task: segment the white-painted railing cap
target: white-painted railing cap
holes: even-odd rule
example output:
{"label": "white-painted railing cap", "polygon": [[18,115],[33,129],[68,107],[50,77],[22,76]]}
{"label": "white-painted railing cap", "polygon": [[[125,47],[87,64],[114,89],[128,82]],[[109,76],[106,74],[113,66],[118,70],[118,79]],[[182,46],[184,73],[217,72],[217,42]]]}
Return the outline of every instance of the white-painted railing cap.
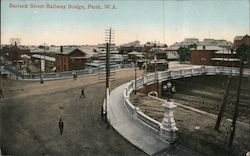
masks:
{"label": "white-painted railing cap", "polygon": [[174,108],[178,106],[174,105],[174,102],[165,100],[163,104],[161,105],[167,108],[171,108],[169,109]]}

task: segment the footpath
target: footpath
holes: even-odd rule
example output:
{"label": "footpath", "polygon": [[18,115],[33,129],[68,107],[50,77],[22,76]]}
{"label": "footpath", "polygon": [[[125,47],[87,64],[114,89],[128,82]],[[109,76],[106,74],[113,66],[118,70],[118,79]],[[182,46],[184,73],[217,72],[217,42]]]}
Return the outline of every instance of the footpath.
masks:
{"label": "footpath", "polygon": [[160,152],[161,151],[167,150],[170,146],[168,143],[160,139],[160,137],[148,127],[142,123],[133,118],[126,109],[123,104],[122,100],[122,96],[123,90],[126,85],[125,83],[112,91],[110,95],[110,102],[108,105],[108,119],[113,128],[121,135],[131,143],[146,153],[150,155],[153,155]]}
{"label": "footpath", "polygon": [[[127,83],[118,87],[111,92],[110,97],[110,103],[109,103],[107,108],[108,114],[107,112],[109,122],[115,130],[132,144],[134,145],[146,153],[150,155],[153,155],[161,153],[168,150],[170,147],[171,149],[170,144],[162,140],[159,135],[154,132],[148,127],[141,122],[133,118],[123,104],[122,97],[123,91]],[[185,68],[189,68],[194,66],[190,65],[184,65],[173,62],[175,63],[171,64],[170,63],[170,68],[172,69]]]}

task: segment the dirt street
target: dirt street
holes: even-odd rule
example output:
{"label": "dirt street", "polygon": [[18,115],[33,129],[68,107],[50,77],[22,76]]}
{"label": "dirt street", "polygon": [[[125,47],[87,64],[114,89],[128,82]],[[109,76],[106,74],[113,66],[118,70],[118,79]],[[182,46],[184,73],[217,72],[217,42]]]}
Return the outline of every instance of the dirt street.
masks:
{"label": "dirt street", "polygon": [[[7,80],[3,81],[3,89],[5,98],[1,100],[0,110],[1,118],[1,141],[1,149],[4,154],[17,155],[63,155],[67,156],[72,155],[134,155],[138,156],[146,154],[129,143],[112,128],[107,129],[105,124],[101,121],[100,116],[101,107],[104,97],[104,91],[105,83],[100,83],[100,76],[86,76],[80,77],[76,80],[70,79],[47,81],[41,85],[39,81],[34,82]],[[127,70],[116,73],[116,80],[111,83],[111,89],[134,78],[134,70]],[[63,134],[61,136],[58,125],[59,118],[63,118],[64,126]],[[86,98],[80,100],[80,94],[83,87],[85,88],[85,92]],[[138,75],[141,74],[139,70]]]}

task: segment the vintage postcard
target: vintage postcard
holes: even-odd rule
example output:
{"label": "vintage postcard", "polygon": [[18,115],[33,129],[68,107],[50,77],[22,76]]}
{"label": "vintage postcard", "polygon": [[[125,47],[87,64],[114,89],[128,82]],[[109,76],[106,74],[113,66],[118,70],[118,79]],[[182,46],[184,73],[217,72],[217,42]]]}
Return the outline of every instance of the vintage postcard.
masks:
{"label": "vintage postcard", "polygon": [[146,155],[167,156],[250,156],[250,22],[250,0],[245,0],[1,0],[0,79],[0,156],[41,156],[142,156]]}

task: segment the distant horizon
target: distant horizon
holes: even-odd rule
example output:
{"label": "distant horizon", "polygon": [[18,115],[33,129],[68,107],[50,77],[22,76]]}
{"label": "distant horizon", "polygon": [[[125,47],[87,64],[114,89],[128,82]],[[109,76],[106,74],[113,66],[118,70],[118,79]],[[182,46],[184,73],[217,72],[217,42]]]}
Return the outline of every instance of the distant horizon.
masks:
{"label": "distant horizon", "polygon": [[[21,45],[42,45],[44,42],[49,45],[93,45],[105,43],[105,30],[111,27],[115,30],[114,39],[116,45],[125,44],[137,40],[142,44],[156,41],[170,46],[176,42],[180,42],[187,38],[197,38],[201,41],[208,38],[219,40],[225,40],[233,42],[235,36],[244,36],[250,33],[250,0],[234,1],[225,1],[221,0],[215,1],[206,0],[202,1],[193,0],[181,1],[177,0],[147,1],[127,1],[109,0],[103,1],[93,0],[89,1],[73,0],[63,0],[59,1],[55,0],[1,0],[1,44],[10,44],[10,38],[21,38]],[[110,5],[110,8],[106,9],[106,5]]]}
{"label": "distant horizon", "polygon": [[[107,42],[102,42],[102,43],[86,44],[82,43],[82,44],[55,44],[46,43],[45,42],[46,46],[97,46],[99,44],[104,44]],[[172,44],[169,44],[165,43],[167,46],[170,46],[176,43],[177,42],[179,43],[183,41],[188,38],[188,39],[193,38],[197,39],[200,41],[198,42],[203,41],[205,40],[203,39],[210,39],[219,40],[223,40],[230,41],[232,43],[235,41],[233,39],[232,41],[224,39],[207,38],[200,39],[195,37],[185,37],[187,38],[183,38],[181,41],[177,41]],[[141,46],[142,45],[143,45],[147,43],[147,42],[154,43],[155,43],[155,41],[152,41],[142,42],[139,40],[134,40],[124,43],[118,44],[114,43],[119,46],[121,45],[130,43],[135,41],[139,41]],[[45,43],[38,44],[22,44],[22,43],[19,45],[24,46],[43,46],[44,44]],[[244,36],[248,35],[249,37],[249,34],[245,34],[243,35],[237,35],[233,37],[233,38],[237,36]],[[10,45],[10,41],[9,43],[1,43],[1,45]],[[160,42],[159,43],[161,44],[165,44],[161,42]],[[156,40],[156,42],[157,44],[158,42]]]}

